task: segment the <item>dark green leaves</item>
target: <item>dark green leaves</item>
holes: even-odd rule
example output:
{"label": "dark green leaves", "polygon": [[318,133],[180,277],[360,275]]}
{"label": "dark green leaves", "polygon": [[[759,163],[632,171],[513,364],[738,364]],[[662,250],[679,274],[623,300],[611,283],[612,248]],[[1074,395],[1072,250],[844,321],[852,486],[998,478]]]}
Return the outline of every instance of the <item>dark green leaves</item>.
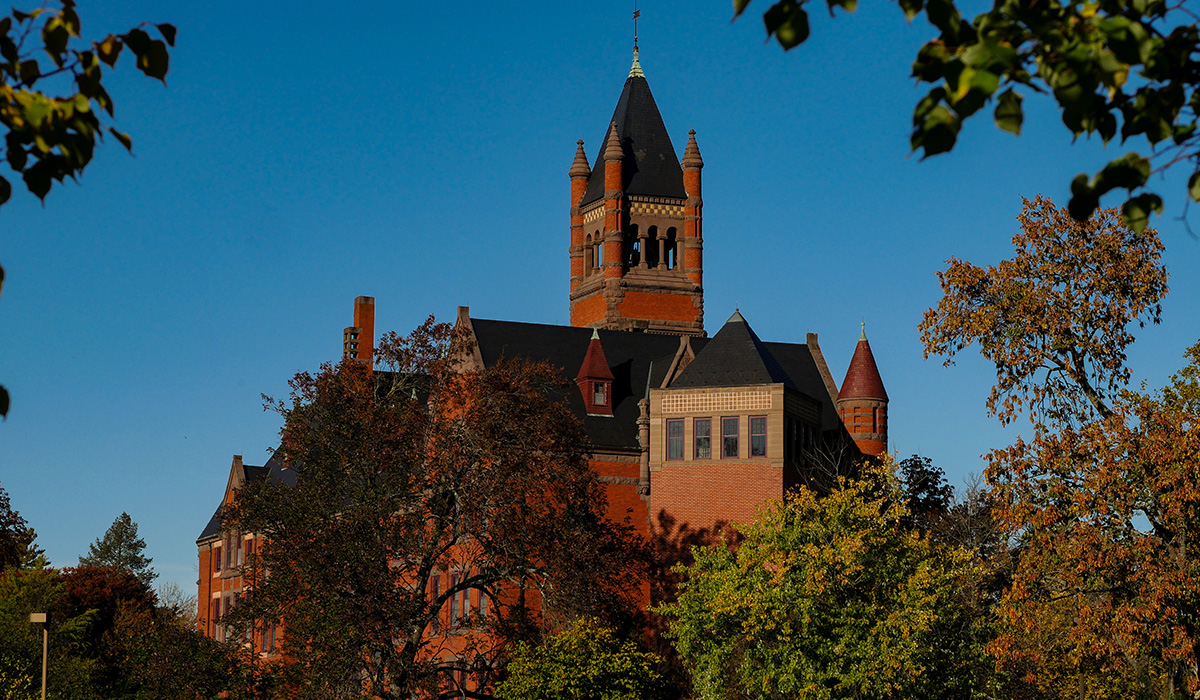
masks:
{"label": "dark green leaves", "polygon": [[10,396],[8,391],[0,384],[0,415],[6,419],[10,406]]}
{"label": "dark green leaves", "polygon": [[1189,194],[1194,201],[1200,202],[1200,171],[1195,171],[1189,178],[1188,184]]}
{"label": "dark green leaves", "polygon": [[1130,199],[1123,205],[1122,212],[1124,223],[1140,235],[1149,223],[1149,213],[1152,211],[1161,216],[1163,208],[1162,201],[1158,195],[1151,193],[1144,193]]}
{"label": "dark green leaves", "polygon": [[[7,179],[0,175],[0,205],[4,204],[11,197],[12,189],[11,185]],[[0,284],[3,281],[2,268],[0,268]]]}
{"label": "dark green leaves", "polygon": [[1022,96],[1010,88],[1002,93],[997,100],[997,105],[994,112],[994,118],[997,125],[1002,129],[1010,132],[1019,136],[1023,122]]}
{"label": "dark green leaves", "polygon": [[764,15],[764,23],[769,38],[773,34],[784,50],[790,50],[807,39],[810,32],[808,16],[806,11],[794,0],[782,0],[771,7]]}

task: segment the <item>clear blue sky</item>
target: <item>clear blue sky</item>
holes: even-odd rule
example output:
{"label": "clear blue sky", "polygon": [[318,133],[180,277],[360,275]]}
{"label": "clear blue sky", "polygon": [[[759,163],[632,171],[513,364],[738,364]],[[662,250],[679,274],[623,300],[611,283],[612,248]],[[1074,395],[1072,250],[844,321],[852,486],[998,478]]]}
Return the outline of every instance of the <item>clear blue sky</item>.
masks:
{"label": "clear blue sky", "polygon": [[[12,414],[0,427],[0,480],[56,565],[71,565],[123,510],[137,520],[161,578],[195,590],[195,539],[219,501],[233,453],[261,465],[277,436],[279,417],[262,412],[260,394],[284,395],[291,374],[337,357],[356,294],[376,296],[378,330],[411,330],[430,312],[451,321],[456,305],[469,305],[474,317],[566,324],[569,167],[579,137],[593,158],[630,67],[630,3],[248,3],[232,6],[123,0],[80,3],[86,35],[122,30],[142,20],[174,22],[180,30],[166,89],[134,72],[126,55],[111,85],[120,127],[134,136],[134,158],[110,140],[77,185],[58,186],[43,206],[23,192],[0,210],[0,260],[8,275],[0,305],[0,379],[13,393]],[[1028,98],[1026,133],[1017,139],[996,129],[985,114],[969,125],[956,152],[923,162],[907,153],[911,108],[922,92],[907,75],[917,47],[933,33],[926,23],[907,24],[893,3],[864,3],[858,13],[833,19],[816,10],[811,42],[787,54],[763,40],[761,0],[732,25],[729,2],[641,2],[642,64],[678,152],[694,127],[704,159],[706,311],[710,333],[737,307],[766,340],[801,342],[814,330],[840,383],[864,320],[889,393],[892,447],[903,456],[919,451],[946,469],[955,483],[982,468],[981,454],[1010,440],[982,407],[994,374],[970,352],[952,370],[922,359],[916,325],[939,295],[935,274],[952,255],[983,265],[1009,255],[1022,195],[1044,194],[1065,204],[1071,177],[1125,151],[1082,140],[1074,145],[1045,99]],[[1160,384],[1199,335],[1200,247],[1172,218],[1182,212],[1182,173],[1161,183],[1169,218],[1159,221],[1173,278],[1162,325],[1142,330],[1130,356],[1137,378]]]}

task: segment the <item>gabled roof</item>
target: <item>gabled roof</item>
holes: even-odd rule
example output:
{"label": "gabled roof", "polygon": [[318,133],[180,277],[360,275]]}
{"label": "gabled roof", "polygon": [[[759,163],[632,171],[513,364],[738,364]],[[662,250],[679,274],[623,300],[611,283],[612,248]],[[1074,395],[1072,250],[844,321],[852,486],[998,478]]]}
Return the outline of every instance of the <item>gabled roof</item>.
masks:
{"label": "gabled roof", "polygon": [[758,337],[739,312],[735,311],[733,315],[672,384],[671,388],[726,387],[781,383],[793,389],[799,389],[768,348]]}
{"label": "gabled roof", "polygon": [[838,400],[847,399],[871,399],[888,400],[880,374],[865,334],[865,325],[857,345],[838,396]]}
{"label": "gabled roof", "polygon": [[[631,75],[626,81],[609,125],[615,121],[623,152],[624,190],[627,194],[677,198],[686,198],[681,167],[661,115],[644,77]],[[607,128],[585,192],[579,205],[583,206],[603,198],[605,189],[604,180],[604,165],[609,131]]]}
{"label": "gabled roof", "polygon": [[[246,465],[242,468],[244,472],[244,481],[248,482],[266,479],[289,486],[294,486],[296,482],[296,471],[283,468],[283,464],[276,451],[264,466]],[[221,529],[220,507],[219,506],[197,539],[198,543],[220,535]],[[222,505],[225,501],[227,493],[222,495]]]}

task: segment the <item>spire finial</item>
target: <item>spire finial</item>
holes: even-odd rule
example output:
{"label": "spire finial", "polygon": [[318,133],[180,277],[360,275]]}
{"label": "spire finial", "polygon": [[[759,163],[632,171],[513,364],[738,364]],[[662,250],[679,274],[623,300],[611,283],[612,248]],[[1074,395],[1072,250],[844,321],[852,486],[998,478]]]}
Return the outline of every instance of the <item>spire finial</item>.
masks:
{"label": "spire finial", "polygon": [[591,340],[599,340],[598,329],[599,328],[593,328],[593,333],[591,337]]}
{"label": "spire finial", "polygon": [[690,169],[694,168],[698,169],[703,167],[704,164],[699,151],[695,136],[696,133],[694,129],[689,129],[689,137],[681,164],[685,168]]}
{"label": "spire finial", "polygon": [[865,332],[865,319],[860,322],[861,328],[861,332],[859,340],[862,341],[866,341],[867,339]]}
{"label": "spire finial", "polygon": [[578,178],[588,178],[591,173],[584,147],[584,141],[581,139],[577,141],[577,149],[574,160],[569,172],[569,176],[573,179]]}
{"label": "spire finial", "polygon": [[645,76],[640,65],[639,57],[638,38],[637,21],[641,13],[637,8],[637,0],[634,0],[634,10],[633,14],[634,32],[633,62],[629,73],[629,77],[639,77],[644,78]]}

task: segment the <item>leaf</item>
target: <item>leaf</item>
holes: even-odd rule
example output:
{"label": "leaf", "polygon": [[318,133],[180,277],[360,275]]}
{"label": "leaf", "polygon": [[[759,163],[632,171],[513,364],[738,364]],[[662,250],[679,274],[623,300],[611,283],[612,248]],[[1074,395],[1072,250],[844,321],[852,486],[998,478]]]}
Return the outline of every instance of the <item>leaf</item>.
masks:
{"label": "leaf", "polygon": [[30,86],[40,77],[40,67],[37,61],[31,59],[21,63],[19,71],[21,80],[25,85]]}
{"label": "leaf", "polygon": [[95,45],[99,59],[111,67],[114,66],[124,46],[120,39],[110,34],[103,40]]}
{"label": "leaf", "polygon": [[1141,234],[1148,224],[1150,211],[1161,215],[1163,209],[1162,200],[1158,195],[1151,193],[1145,193],[1132,198],[1125,203],[1122,209],[1123,219],[1127,225],[1137,233]]}
{"label": "leaf", "polygon": [[10,395],[6,388],[0,385],[0,414],[6,421],[6,418],[10,408]]}
{"label": "leaf", "polygon": [[[167,23],[163,23],[155,25],[165,40],[171,47],[175,47],[175,40],[177,31],[174,25]],[[748,1],[750,0],[744,0],[743,5],[743,10]]]}
{"label": "leaf", "polygon": [[[10,199],[12,191],[11,185],[6,178],[0,175],[0,206]],[[3,268],[0,268],[0,285],[3,281]]]}
{"label": "leaf", "polygon": [[1189,194],[1194,201],[1200,202],[1200,171],[1195,171],[1190,177],[1188,183]]}
{"label": "leaf", "polygon": [[1015,92],[1010,88],[1002,93],[998,98],[994,116],[995,121],[998,127],[1019,136],[1023,122],[1023,115],[1022,104],[1023,96]]}
{"label": "leaf", "polygon": [[145,75],[165,81],[169,65],[169,55],[165,44],[160,40],[153,40],[138,57],[137,63],[138,67]]}
{"label": "leaf", "polygon": [[131,151],[132,142],[130,135],[117,131],[114,127],[109,127],[108,130],[120,143],[126,147],[127,151]]}
{"label": "leaf", "polygon": [[37,196],[44,201],[45,196],[49,193],[52,185],[52,179],[51,166],[48,160],[40,160],[25,171],[22,176],[29,191]]}
{"label": "leaf", "polygon": [[21,172],[24,170],[27,160],[27,153],[20,140],[15,134],[10,133],[6,140],[6,157],[9,164],[14,171]]}
{"label": "leaf", "polygon": [[1072,196],[1068,204],[1068,211],[1073,219],[1080,222],[1086,221],[1097,208],[1099,203],[1099,198],[1089,184],[1089,176],[1085,173],[1080,173],[1073,180],[1071,186]]}
{"label": "leaf", "polygon": [[780,0],[764,14],[764,23],[768,36],[774,36],[785,51],[795,47],[807,39],[809,35],[809,22],[807,12],[794,0]]}

